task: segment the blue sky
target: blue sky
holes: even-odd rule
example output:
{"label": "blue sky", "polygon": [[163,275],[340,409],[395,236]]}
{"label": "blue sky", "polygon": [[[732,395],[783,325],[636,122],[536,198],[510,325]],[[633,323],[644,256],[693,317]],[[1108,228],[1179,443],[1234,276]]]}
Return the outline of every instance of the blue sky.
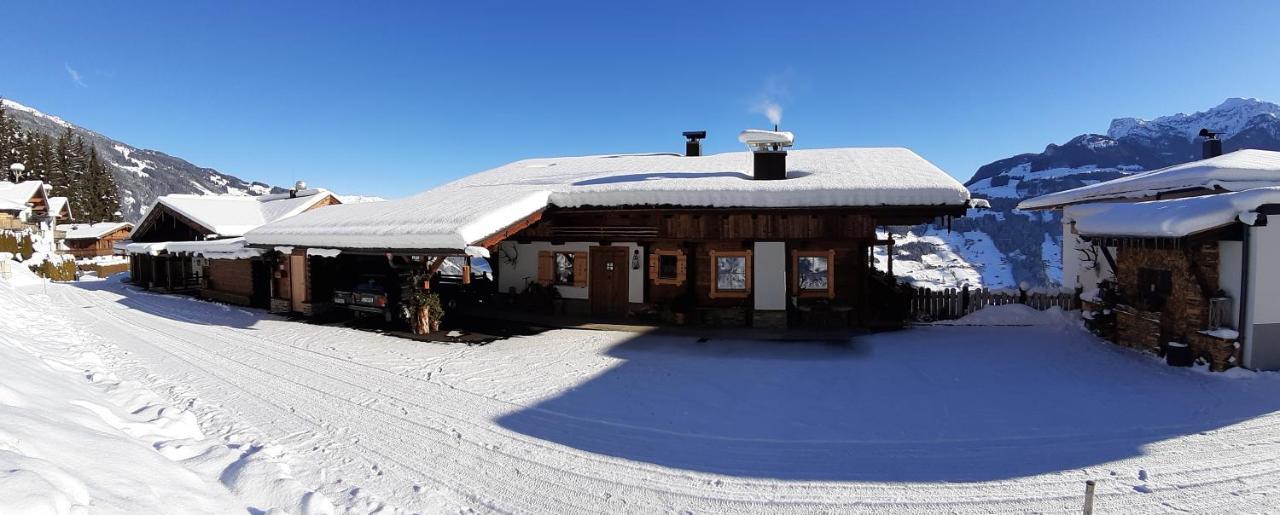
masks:
{"label": "blue sky", "polygon": [[1280,101],[1280,39],[1275,28],[1280,2],[899,2],[883,5],[848,2],[652,2],[510,3],[486,2],[305,2],[29,2],[4,7],[0,94],[139,147],[152,148],[250,180],[287,184],[298,178],[344,193],[404,196],[470,173],[525,157],[682,150],[682,130],[707,129],[707,152],[739,150],[737,131],[769,124],[756,107],[767,96],[783,106],[782,127],[797,133],[797,147],[906,145],[963,181],[981,164],[1090,132],[1104,132],[1113,116],[1147,117],[1206,109],[1233,95]]}

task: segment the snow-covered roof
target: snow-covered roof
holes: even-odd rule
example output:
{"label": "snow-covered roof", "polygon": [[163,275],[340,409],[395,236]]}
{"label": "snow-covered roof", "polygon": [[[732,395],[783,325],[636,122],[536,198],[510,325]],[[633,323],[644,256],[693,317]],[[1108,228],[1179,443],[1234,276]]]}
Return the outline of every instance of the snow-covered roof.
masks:
{"label": "snow-covered roof", "polygon": [[128,229],[132,228],[132,224],[125,222],[101,222],[90,224],[58,224],[57,230],[64,231],[66,235],[64,239],[72,240],[81,239],[98,239],[121,229]]}
{"label": "snow-covered roof", "polygon": [[1254,188],[1280,185],[1280,152],[1250,149],[1244,149],[1207,159],[1177,165],[1046,195],[1024,201],[1019,204],[1018,209],[1043,209],[1094,201],[1118,199],[1136,199],[1153,197],[1159,193],[1199,189],[1217,189],[1231,191],[1241,191]]}
{"label": "snow-covered roof", "polygon": [[[48,197],[49,212],[55,216],[61,216],[62,212],[68,208],[68,197]],[[68,216],[70,213],[68,210]]]}
{"label": "snow-covered roof", "polygon": [[[174,194],[159,197],[147,213],[154,213],[156,206],[163,205],[183,216],[214,234],[223,237],[241,236],[250,230],[267,223],[296,215],[312,207],[330,195],[329,191],[322,189],[300,190],[295,198],[286,193],[259,196]],[[144,227],[145,223],[139,223],[138,228]]]}
{"label": "snow-covered roof", "polygon": [[1065,206],[1064,219],[1073,222],[1077,234],[1091,236],[1182,237],[1233,224],[1241,221],[1252,224],[1259,206],[1280,203],[1280,187],[1267,187],[1243,191],[1176,199],[1139,202],[1104,202]]}
{"label": "snow-covered roof", "polygon": [[518,161],[445,184],[409,198],[376,203],[334,206],[265,225],[246,234],[249,244],[336,247],[351,249],[464,249],[550,205],[568,208],[590,206],[781,207],[966,206],[970,194],[960,183],[912,151],[904,148],[841,148],[791,151],[787,160],[788,180],[762,181],[752,180],[752,154],[744,151],[689,158],[676,154],[614,155],[533,159]]}
{"label": "snow-covered roof", "polygon": [[5,181],[0,181],[0,209],[8,211],[19,211],[27,209],[26,204],[30,202],[33,197],[44,195],[43,184],[41,181],[25,181],[16,183]]}
{"label": "snow-covered roof", "polygon": [[124,250],[131,254],[141,254],[158,255],[164,252],[172,254],[185,254],[196,255],[216,259],[244,259],[259,256],[267,251],[262,249],[247,247],[243,237],[201,241],[186,241],[143,243],[129,243],[124,246]]}

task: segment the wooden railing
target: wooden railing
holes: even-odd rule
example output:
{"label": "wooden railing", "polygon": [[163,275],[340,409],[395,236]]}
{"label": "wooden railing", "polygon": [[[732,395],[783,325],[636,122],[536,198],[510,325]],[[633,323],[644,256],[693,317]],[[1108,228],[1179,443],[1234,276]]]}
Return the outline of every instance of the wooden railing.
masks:
{"label": "wooden railing", "polygon": [[1044,310],[1055,306],[1065,310],[1080,309],[1077,294],[1069,292],[1044,292],[1009,290],[970,289],[968,288],[935,290],[923,287],[914,289],[909,304],[910,313],[913,320],[920,321],[950,320],[960,318],[985,307],[1013,304],[1023,304],[1038,310]]}

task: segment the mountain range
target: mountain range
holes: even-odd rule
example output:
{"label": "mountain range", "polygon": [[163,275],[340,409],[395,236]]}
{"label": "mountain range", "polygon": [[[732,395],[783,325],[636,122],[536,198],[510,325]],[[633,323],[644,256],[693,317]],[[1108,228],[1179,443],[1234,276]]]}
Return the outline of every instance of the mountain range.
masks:
{"label": "mountain range", "polygon": [[137,221],[158,196],[176,193],[254,195],[284,192],[285,189],[260,182],[250,182],[214,169],[197,166],[185,160],[158,151],[134,147],[96,132],[70,123],[59,117],[48,114],[5,98],[2,103],[8,115],[14,118],[22,129],[45,134],[53,138],[63,133],[68,127],[95,148],[110,168],[118,189],[122,215],[126,221]]}
{"label": "mountain range", "polygon": [[[1061,144],[1048,144],[1042,152],[1019,154],[984,165],[965,183],[974,197],[988,199],[991,209],[971,210],[966,217],[953,220],[950,227],[934,225],[890,228],[899,243],[894,248],[894,272],[916,285],[938,287],[981,286],[994,288],[1075,286],[1061,284],[1061,220],[1056,212],[1028,212],[1015,209],[1020,200],[1199,159],[1201,154],[1200,128],[1222,133],[1224,152],[1247,148],[1280,150],[1280,105],[1252,98],[1231,98],[1205,111],[1147,119],[1114,118],[1105,134],[1082,134]],[[69,127],[97,149],[110,168],[119,190],[121,210],[126,220],[137,221],[157,196],[175,193],[253,195],[284,192],[284,188],[248,181],[153,150],[138,148],[5,98],[2,104],[22,128],[56,137]],[[346,202],[379,201],[380,197],[339,196]],[[882,246],[876,256],[882,269],[887,263]]]}
{"label": "mountain range", "polygon": [[951,227],[923,226],[899,229],[910,245],[898,245],[895,256],[895,272],[908,275],[916,284],[950,288],[964,284],[1008,289],[1024,283],[1032,287],[1076,286],[1061,284],[1061,220],[1056,212],[1028,212],[1015,209],[1021,200],[1202,158],[1202,140],[1197,136],[1202,127],[1220,133],[1225,153],[1244,148],[1280,150],[1280,105],[1252,98],[1230,98],[1214,108],[1190,114],[1176,114],[1152,119],[1114,118],[1105,134],[1082,134],[1062,144],[1048,144],[1042,152],[1020,154],[983,165],[965,184],[976,198],[989,199],[991,210],[971,210],[969,216],[954,221]]}

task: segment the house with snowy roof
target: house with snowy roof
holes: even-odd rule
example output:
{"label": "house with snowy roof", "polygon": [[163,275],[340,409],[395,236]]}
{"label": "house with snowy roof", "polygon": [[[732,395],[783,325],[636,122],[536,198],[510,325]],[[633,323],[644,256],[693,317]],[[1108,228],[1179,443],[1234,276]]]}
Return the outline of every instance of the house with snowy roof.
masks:
{"label": "house with snowy roof", "polygon": [[1268,226],[1268,215],[1280,214],[1280,152],[1245,149],[1221,155],[1221,145],[1214,134],[1206,131],[1204,159],[1029,199],[1018,206],[1025,210],[1061,209],[1063,216],[1063,283],[1080,289],[1088,312],[1096,312],[1100,318],[1094,324],[1102,334],[1120,344],[1184,358],[1201,358],[1217,371],[1234,366],[1272,370],[1280,369],[1280,304],[1266,301],[1280,289],[1280,227]]}
{"label": "house with snowy roof", "polygon": [[130,281],[141,286],[167,291],[195,291],[203,297],[240,304],[265,306],[265,300],[272,286],[271,272],[261,257],[264,251],[245,246],[244,233],[264,224],[285,219],[309,211],[342,203],[330,192],[323,189],[309,189],[301,182],[286,193],[257,196],[229,195],[167,195],[159,197],[129,234],[130,242],[123,247],[130,258]]}
{"label": "house with snowy roof", "polygon": [[28,181],[16,182],[0,181],[0,229],[17,230],[38,226],[42,222],[46,222],[52,215],[59,212],[50,210],[50,198],[48,194],[48,190],[42,181]]}
{"label": "house with snowy roof", "polygon": [[[885,312],[897,308],[881,294],[895,289],[895,282],[878,275],[869,257],[873,246],[893,243],[877,238],[876,226],[914,224],[963,215],[970,202],[968,190],[937,167],[907,148],[839,148],[794,150],[792,133],[748,130],[738,138],[750,151],[702,155],[703,131],[685,133],[686,152],[526,159],[468,176],[408,198],[369,204],[353,204],[309,212],[250,230],[244,238],[254,248],[286,250],[293,277],[308,277],[293,290],[294,311],[311,312],[328,303],[341,278],[375,272],[391,279],[434,273],[446,257],[488,258],[500,295],[536,310],[556,302],[562,312],[607,319],[680,318],[696,323],[780,327],[820,312],[844,326],[895,317]],[[387,267],[414,271],[398,275]],[[404,284],[385,284],[388,291]]]}
{"label": "house with snowy roof", "polygon": [[85,223],[61,224],[57,225],[57,230],[63,234],[62,240],[64,251],[78,259],[110,256],[115,253],[114,247],[118,243],[127,239],[132,231],[133,224],[125,222],[99,222],[97,223]]}

